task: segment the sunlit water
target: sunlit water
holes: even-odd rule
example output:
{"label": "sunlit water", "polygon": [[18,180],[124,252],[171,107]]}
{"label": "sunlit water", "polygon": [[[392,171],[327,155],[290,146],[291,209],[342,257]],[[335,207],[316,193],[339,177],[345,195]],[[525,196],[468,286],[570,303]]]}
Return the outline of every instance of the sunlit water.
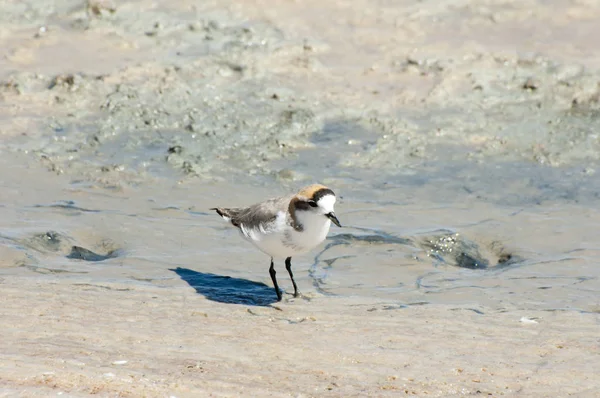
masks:
{"label": "sunlit water", "polygon": [[[465,164],[429,164],[412,173],[349,170],[336,166],[337,154],[327,169],[322,168],[323,151],[311,150],[286,165],[304,173],[313,173],[332,187],[340,196],[336,211],[345,228],[332,227],[328,240],[313,252],[293,259],[296,280],[306,300],[316,295],[378,298],[393,308],[434,303],[469,308],[477,312],[520,309],[563,310],[597,313],[600,309],[599,250],[596,235],[600,214],[594,206],[597,178],[585,183],[564,177],[571,171],[544,168],[534,165],[489,165],[481,167]],[[112,290],[150,285],[180,289],[191,287],[211,301],[265,306],[276,301],[268,272],[269,259],[246,242],[208,208],[215,205],[232,206],[250,204],[268,196],[293,190],[304,182],[276,183],[267,177],[257,178],[251,187],[240,176],[233,179],[241,184],[190,182],[179,187],[164,179],[152,187],[140,186],[121,192],[84,188],[64,178],[58,183],[40,182],[40,194],[18,196],[20,180],[6,181],[7,198],[0,210],[5,224],[0,238],[5,252],[1,276],[15,275],[49,281],[68,279],[74,283],[103,285]],[[277,266],[280,285],[290,294],[291,285],[281,259]]]}

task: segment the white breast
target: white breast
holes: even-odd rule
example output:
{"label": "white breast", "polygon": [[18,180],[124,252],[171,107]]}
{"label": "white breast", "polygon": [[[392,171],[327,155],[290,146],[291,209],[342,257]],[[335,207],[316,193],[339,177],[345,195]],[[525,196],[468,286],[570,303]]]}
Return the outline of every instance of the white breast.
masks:
{"label": "white breast", "polygon": [[298,254],[306,253],[324,241],[328,233],[331,223],[329,219],[323,215],[307,212],[297,212],[298,222],[303,225],[303,231],[295,231],[287,222],[287,213],[283,212],[279,212],[275,221],[271,225],[261,228],[247,229],[242,226],[241,230],[244,237],[251,242],[259,249],[270,256],[278,258],[284,258],[294,256]]}
{"label": "white breast", "polygon": [[291,239],[295,244],[304,249],[304,252],[308,251],[322,243],[326,238],[330,228],[331,222],[328,218],[321,214],[311,212],[299,211],[296,214],[298,221],[302,226],[302,231],[295,231],[291,232]]}

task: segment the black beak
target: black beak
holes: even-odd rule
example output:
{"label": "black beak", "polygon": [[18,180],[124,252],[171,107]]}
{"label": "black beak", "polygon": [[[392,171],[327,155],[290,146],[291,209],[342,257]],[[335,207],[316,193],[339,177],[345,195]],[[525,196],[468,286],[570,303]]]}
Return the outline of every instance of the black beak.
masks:
{"label": "black beak", "polygon": [[328,218],[333,222],[336,226],[341,227],[341,225],[339,221],[333,211],[329,213],[324,215]]}

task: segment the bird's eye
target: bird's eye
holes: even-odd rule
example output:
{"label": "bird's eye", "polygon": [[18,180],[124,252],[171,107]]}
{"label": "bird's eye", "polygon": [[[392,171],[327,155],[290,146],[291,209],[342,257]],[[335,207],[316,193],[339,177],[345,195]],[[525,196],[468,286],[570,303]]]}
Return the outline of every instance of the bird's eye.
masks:
{"label": "bird's eye", "polygon": [[316,207],[319,205],[314,201],[310,200],[309,202],[308,200],[309,205],[312,207]]}

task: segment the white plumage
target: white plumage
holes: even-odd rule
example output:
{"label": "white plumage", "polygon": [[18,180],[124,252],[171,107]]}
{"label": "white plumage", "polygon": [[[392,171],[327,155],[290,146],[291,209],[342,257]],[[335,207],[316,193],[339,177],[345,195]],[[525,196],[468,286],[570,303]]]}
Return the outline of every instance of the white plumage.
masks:
{"label": "white plumage", "polygon": [[341,226],[334,212],[336,197],[332,190],[322,185],[312,185],[302,189],[295,195],[271,199],[245,208],[215,208],[218,214],[238,228],[244,238],[271,257],[271,266],[269,270],[279,301],[281,297],[278,287],[273,266],[273,258],[286,258],[286,267],[294,285],[294,295],[297,296],[297,289],[291,269],[291,257],[300,254],[306,253],[323,242],[326,238],[332,221],[337,225]]}

